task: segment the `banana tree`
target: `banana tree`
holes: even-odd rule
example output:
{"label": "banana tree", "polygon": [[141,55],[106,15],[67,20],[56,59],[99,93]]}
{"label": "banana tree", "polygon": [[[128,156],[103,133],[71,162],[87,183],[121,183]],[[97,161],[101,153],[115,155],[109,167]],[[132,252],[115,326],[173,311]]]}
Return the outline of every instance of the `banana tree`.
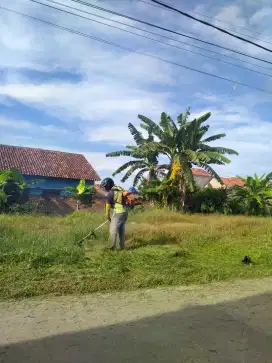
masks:
{"label": "banana tree", "polygon": [[230,199],[239,203],[244,203],[247,214],[252,215],[270,215],[272,211],[272,172],[266,175],[259,176],[255,173],[253,177],[249,176],[245,178],[238,177],[245,182],[244,186],[234,186],[230,194]]}
{"label": "banana tree", "polygon": [[68,193],[68,195],[72,195],[76,200],[77,198],[77,212],[79,209],[79,202],[91,204],[93,200],[93,196],[95,195],[95,190],[94,186],[90,186],[86,185],[86,183],[84,179],[81,179],[79,183],[76,187],[65,187],[65,189]]}
{"label": "banana tree", "polygon": [[[187,121],[191,113],[189,107],[184,114],[180,114],[175,123],[166,113],[162,113],[159,125],[143,115],[138,116],[142,121],[141,127],[147,127],[151,128],[153,133],[157,140],[151,141],[141,149],[144,151],[147,147],[155,152],[167,156],[169,160],[168,173],[168,177],[175,178],[179,186],[180,202],[180,208],[182,211],[184,207],[186,188],[193,190],[195,185],[192,170],[194,165],[205,169],[222,184],[222,182],[219,176],[210,164],[223,165],[230,163],[229,159],[225,157],[225,154],[238,155],[236,151],[227,148],[209,145],[210,142],[220,139],[226,136],[225,134],[218,134],[205,138],[204,135],[209,131],[209,125],[204,125],[211,115],[211,113],[207,113],[191,121]],[[171,177],[174,169],[175,171]]]}
{"label": "banana tree", "polygon": [[113,176],[114,176],[126,170],[126,174],[122,177],[121,182],[125,182],[131,175],[137,172],[134,178],[133,186],[137,186],[143,175],[146,173],[148,174],[148,180],[154,180],[161,170],[160,166],[158,164],[158,152],[149,147],[149,143],[154,141],[154,137],[152,131],[152,127],[145,127],[148,134],[148,138],[144,138],[143,134],[133,125],[129,123],[128,127],[131,134],[136,144],[137,145],[127,145],[126,150],[122,150],[106,154],[106,157],[117,157],[124,156],[129,157],[132,159],[119,167],[118,169],[114,171]]}

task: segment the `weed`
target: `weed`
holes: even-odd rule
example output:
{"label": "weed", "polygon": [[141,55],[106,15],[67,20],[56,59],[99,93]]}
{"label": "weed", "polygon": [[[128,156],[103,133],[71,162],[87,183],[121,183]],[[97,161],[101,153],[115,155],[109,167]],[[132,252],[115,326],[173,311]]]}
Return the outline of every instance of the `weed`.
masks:
{"label": "weed", "polygon": [[[203,284],[212,281],[268,276],[272,274],[272,222],[270,218],[212,215],[188,215],[160,210],[148,210],[141,213],[131,214],[127,224],[127,251],[109,252],[108,228],[106,226],[96,234],[96,238],[91,238],[84,243],[84,248],[77,248],[72,244],[104,221],[103,214],[75,213],[65,218],[24,215],[0,215],[0,297],[5,298],[17,298],[49,294],[77,294],[101,291],[107,291],[171,285]],[[247,255],[254,261],[251,267],[241,263],[242,258]]]}

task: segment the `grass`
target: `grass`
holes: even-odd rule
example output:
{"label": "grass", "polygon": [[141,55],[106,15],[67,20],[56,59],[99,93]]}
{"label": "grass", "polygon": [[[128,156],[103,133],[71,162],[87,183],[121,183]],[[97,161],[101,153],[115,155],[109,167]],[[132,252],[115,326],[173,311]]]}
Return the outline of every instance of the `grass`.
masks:
{"label": "grass", "polygon": [[[97,239],[90,239],[82,249],[73,246],[73,242],[79,239],[104,220],[104,216],[100,214],[88,214],[76,213],[65,218],[49,217],[0,215],[0,298],[18,298],[49,294],[80,294],[99,291],[106,291],[175,285],[200,284],[216,281],[238,278],[251,278],[272,275],[272,219],[213,215],[208,216],[198,215],[185,215],[163,211],[146,211],[130,216],[127,226],[127,251],[111,252],[107,250],[109,246],[107,226],[97,233]],[[252,266],[243,265],[241,261],[244,255],[249,255],[253,262]]]}

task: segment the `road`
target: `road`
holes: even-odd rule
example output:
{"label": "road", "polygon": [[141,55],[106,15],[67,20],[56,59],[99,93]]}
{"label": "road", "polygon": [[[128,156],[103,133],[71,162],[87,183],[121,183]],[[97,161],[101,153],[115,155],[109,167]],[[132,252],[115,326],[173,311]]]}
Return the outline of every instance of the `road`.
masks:
{"label": "road", "polygon": [[266,278],[261,280],[228,282],[201,286],[180,287],[117,293],[97,294],[82,296],[51,297],[18,301],[0,301],[0,363],[47,363],[51,362],[66,363],[139,363],[167,362],[173,363],[272,363],[272,278]]}

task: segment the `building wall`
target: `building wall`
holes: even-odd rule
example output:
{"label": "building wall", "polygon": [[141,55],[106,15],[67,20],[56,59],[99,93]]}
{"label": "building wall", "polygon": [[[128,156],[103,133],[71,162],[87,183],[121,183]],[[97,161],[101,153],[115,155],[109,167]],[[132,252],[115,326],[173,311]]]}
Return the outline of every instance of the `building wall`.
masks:
{"label": "building wall", "polygon": [[217,189],[221,188],[225,188],[225,186],[221,184],[214,178],[209,182],[209,185],[213,188]]}
{"label": "building wall", "polygon": [[[78,184],[80,180],[72,179],[57,178],[49,177],[35,176],[23,175],[25,182],[28,183],[34,182],[34,184],[29,186],[26,190],[27,193],[31,195],[41,195],[43,191],[51,191],[60,192],[66,189],[64,188],[70,186],[75,188]],[[86,181],[87,186],[88,185],[94,185],[94,181]]]}
{"label": "building wall", "polygon": [[[19,203],[23,205],[24,209],[32,213],[38,213],[48,215],[60,216],[64,216],[72,213],[76,211],[78,203],[76,199],[72,198],[62,197],[53,193],[47,192],[42,195],[30,195],[24,194],[21,199]],[[79,212],[88,212],[92,213],[97,212],[105,212],[105,200],[100,198],[95,197],[93,203],[92,207],[79,203]]]}
{"label": "building wall", "polygon": [[198,187],[203,188],[211,181],[212,177],[213,176],[206,176],[194,175],[194,179]]}

